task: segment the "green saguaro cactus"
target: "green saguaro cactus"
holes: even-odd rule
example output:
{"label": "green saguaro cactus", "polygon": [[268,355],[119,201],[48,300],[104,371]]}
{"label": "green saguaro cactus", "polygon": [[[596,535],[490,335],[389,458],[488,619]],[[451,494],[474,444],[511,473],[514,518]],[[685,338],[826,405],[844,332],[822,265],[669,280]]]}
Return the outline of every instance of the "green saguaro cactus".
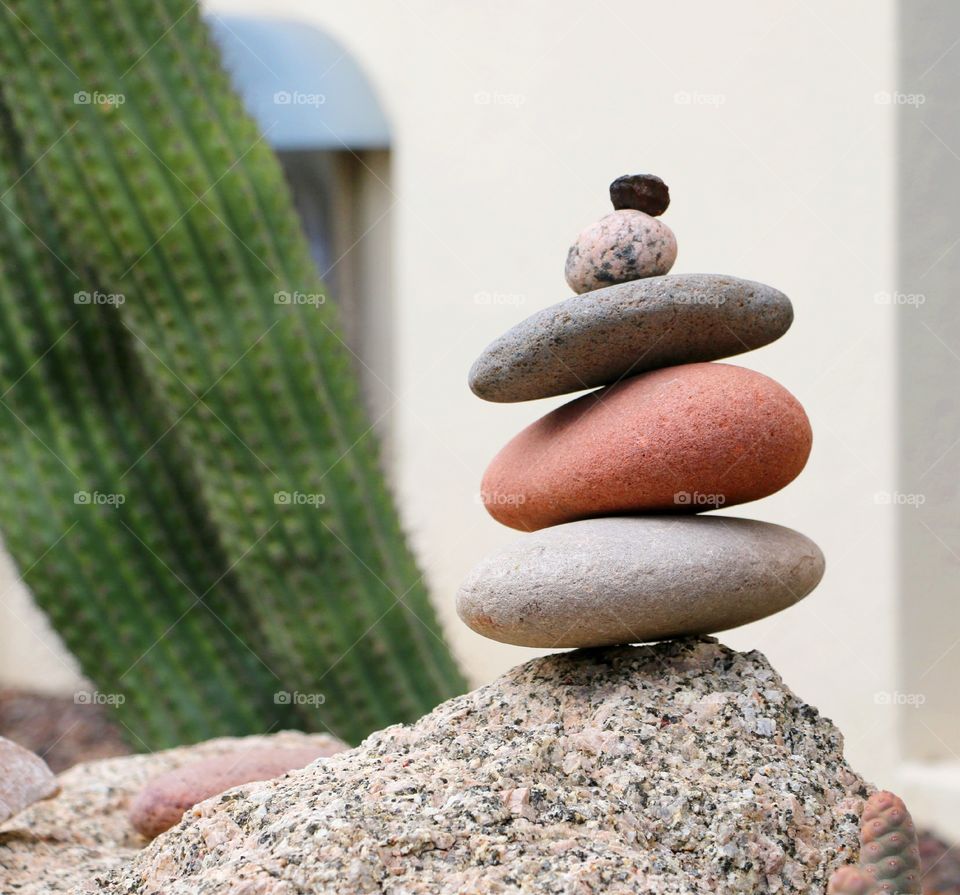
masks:
{"label": "green saguaro cactus", "polygon": [[378,465],[378,452],[332,303],[284,304],[278,294],[323,292],[277,162],[230,87],[193,0],[10,0],[0,12],[4,194],[0,202],[0,372],[0,458],[9,488],[0,489],[0,527],[32,590],[100,690],[124,697],[118,711],[135,738],[150,748],[226,732],[249,732],[292,723],[327,728],[354,741],[378,726],[418,716],[464,687],[440,631]]}

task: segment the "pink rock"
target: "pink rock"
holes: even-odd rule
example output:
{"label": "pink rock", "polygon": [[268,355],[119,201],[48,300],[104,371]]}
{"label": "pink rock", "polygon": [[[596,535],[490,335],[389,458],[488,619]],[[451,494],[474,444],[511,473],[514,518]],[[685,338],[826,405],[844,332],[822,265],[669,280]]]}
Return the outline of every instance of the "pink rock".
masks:
{"label": "pink rock", "polygon": [[566,281],[577,294],[633,280],[666,274],[672,267],[677,255],[676,239],[671,229],[660,219],[634,209],[620,209],[607,215],[581,232],[568,253],[565,270]]}
{"label": "pink rock", "polygon": [[521,431],[491,462],[482,481],[482,498],[491,515],[506,526],[530,531],[578,519],[637,512],[696,512],[753,501],[778,491],[799,474],[806,462],[813,442],[809,422],[799,402],[782,386],[760,373],[727,364],[700,363],[665,368],[637,376],[569,402]]}
{"label": "pink rock", "polygon": [[188,809],[201,802],[234,787],[247,783],[272,779],[293,770],[300,770],[320,757],[327,757],[347,749],[346,745],[331,738],[331,743],[327,745],[296,747],[239,749],[233,753],[185,765],[155,778],[142,789],[131,805],[129,816],[133,827],[144,836],[151,839],[177,824]]}
{"label": "pink rock", "polygon": [[4,821],[38,801],[54,795],[60,790],[56,778],[43,760],[32,752],[5,738],[0,737],[0,822]]}

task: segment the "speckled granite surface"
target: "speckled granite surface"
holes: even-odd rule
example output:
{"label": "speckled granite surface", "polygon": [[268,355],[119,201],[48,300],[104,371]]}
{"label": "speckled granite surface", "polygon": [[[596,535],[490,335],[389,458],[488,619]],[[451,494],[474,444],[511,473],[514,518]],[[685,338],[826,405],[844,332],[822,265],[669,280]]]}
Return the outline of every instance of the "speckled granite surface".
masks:
{"label": "speckled granite surface", "polygon": [[77,765],[59,776],[61,791],[55,798],[37,803],[0,825],[0,892],[4,895],[45,895],[70,891],[73,887],[131,859],[146,843],[130,826],[127,816],[128,806],[145,782],[156,775],[199,759],[210,758],[235,750],[238,746],[277,745],[299,746],[328,741],[328,737],[286,732],[267,737],[225,738],[147,755],[126,756]]}
{"label": "speckled granite surface", "polygon": [[859,814],[869,788],[842,761],[842,737],[830,722],[792,695],[760,653],[739,654],[708,639],[552,655],[526,663],[492,684],[442,705],[411,727],[391,727],[371,736],[364,744],[290,778],[244,787],[195,807],[194,814],[104,880],[79,891],[132,895],[274,895],[377,893],[655,893],[659,895],[823,893],[831,869],[856,857]]}

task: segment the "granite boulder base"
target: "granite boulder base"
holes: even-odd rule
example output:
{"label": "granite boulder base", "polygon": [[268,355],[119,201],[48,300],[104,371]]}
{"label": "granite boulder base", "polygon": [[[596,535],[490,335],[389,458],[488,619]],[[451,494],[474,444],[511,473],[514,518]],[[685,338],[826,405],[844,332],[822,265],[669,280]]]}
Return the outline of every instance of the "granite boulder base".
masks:
{"label": "granite boulder base", "polygon": [[757,282],[715,274],[681,274],[637,280],[576,296],[535,313],[492,342],[474,363],[469,374],[469,386],[478,397],[495,402],[515,402],[554,396],[610,384],[628,376],[667,366],[720,359],[761,347],[781,337],[794,320],[791,302],[782,292]]}
{"label": "granite boulder base", "polygon": [[805,536],[779,525],[731,517],[665,516],[661,517],[616,517],[573,522],[527,535],[482,560],[467,577],[457,594],[457,610],[462,620],[477,633],[494,640],[522,646],[546,648],[587,647],[649,641],[726,630],[781,611],[807,595],[821,580],[825,561],[819,548]]}
{"label": "granite boulder base", "polygon": [[284,778],[244,787],[200,804],[181,825],[158,838],[127,865],[76,890],[85,895],[296,895],[455,895],[656,893],[660,895],[823,894],[831,872],[857,854],[859,817],[870,788],[844,763],[841,735],[831,723],[795,696],[759,652],[738,653],[708,639],[557,654],[533,660],[483,688],[446,702],[412,725],[396,725],[371,735],[360,746]]}
{"label": "granite boulder base", "polygon": [[649,372],[579,398],[547,414],[514,437],[491,462],[482,480],[481,497],[492,516],[509,527],[530,531],[578,519],[628,513],[697,512],[759,499],[780,490],[801,472],[811,449],[812,435],[808,419],[799,403],[786,389],[760,373],[732,365],[711,363],[683,365]]}

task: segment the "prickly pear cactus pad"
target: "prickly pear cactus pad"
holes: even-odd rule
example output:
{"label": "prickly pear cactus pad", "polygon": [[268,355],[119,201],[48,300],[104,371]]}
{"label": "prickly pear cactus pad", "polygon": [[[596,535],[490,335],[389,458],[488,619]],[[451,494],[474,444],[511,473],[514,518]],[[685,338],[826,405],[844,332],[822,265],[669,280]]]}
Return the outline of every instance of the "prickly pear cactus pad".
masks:
{"label": "prickly pear cactus pad", "polygon": [[741,895],[824,893],[831,871],[857,856],[860,813],[869,788],[843,761],[841,736],[831,723],[792,694],[760,653],[735,653],[712,638],[556,654],[528,662],[487,686],[443,704],[412,726],[396,726],[372,735],[361,746],[287,778],[249,786],[195,807],[190,820],[164,835],[107,880],[85,890],[113,895],[212,895],[229,891],[276,893],[465,893],[535,892],[547,895],[576,892]]}
{"label": "prickly pear cactus pad", "polygon": [[0,453],[6,484],[0,491],[0,528],[31,589],[100,691],[115,699],[134,746],[153,749],[223,733],[262,732],[280,725],[327,729],[355,742],[375,727],[418,716],[462,688],[379,468],[379,449],[362,407],[351,356],[340,340],[334,302],[307,306],[277,301],[283,293],[323,294],[277,161],[231,90],[193,0],[10,0],[0,11],[0,108],[3,197],[0,216]]}

